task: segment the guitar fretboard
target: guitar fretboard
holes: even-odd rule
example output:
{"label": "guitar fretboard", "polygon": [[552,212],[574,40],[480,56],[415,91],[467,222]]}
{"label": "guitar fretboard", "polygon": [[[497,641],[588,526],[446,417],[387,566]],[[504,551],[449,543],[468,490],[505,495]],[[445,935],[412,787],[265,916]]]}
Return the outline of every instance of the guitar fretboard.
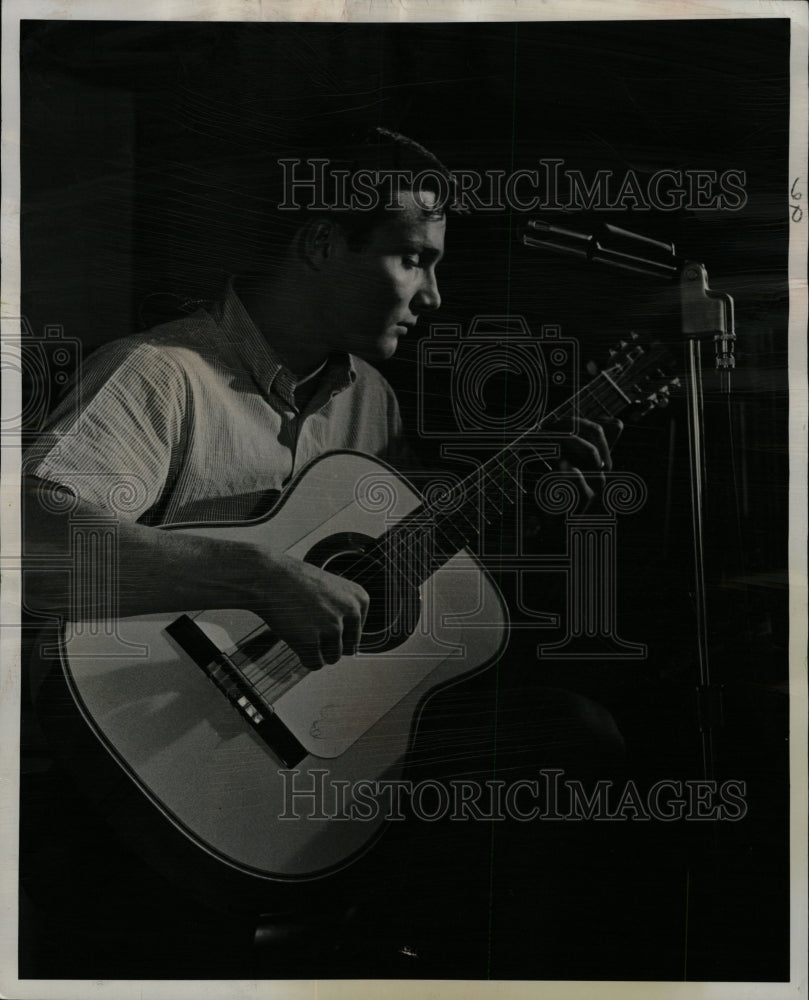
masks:
{"label": "guitar fretboard", "polygon": [[420,505],[379,538],[362,558],[368,565],[359,576],[383,569],[403,576],[410,585],[419,586],[461,549],[468,546],[475,548],[479,542],[484,525],[502,517],[509,507],[513,507],[521,490],[521,468],[527,462],[540,462],[550,469],[547,459],[554,453],[547,443],[541,448],[540,432],[547,432],[556,423],[572,419],[611,420],[633,402],[607,372],[602,373],[567,401],[484,462],[472,473],[428,503]]}

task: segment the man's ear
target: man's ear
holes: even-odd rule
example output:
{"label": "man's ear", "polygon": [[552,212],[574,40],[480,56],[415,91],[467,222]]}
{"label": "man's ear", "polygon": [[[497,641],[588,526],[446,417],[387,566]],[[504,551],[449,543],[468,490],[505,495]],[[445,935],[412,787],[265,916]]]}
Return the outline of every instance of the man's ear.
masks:
{"label": "man's ear", "polygon": [[300,243],[300,249],[305,259],[313,268],[320,269],[325,265],[332,251],[335,234],[335,225],[328,219],[313,219],[305,225],[301,234]]}

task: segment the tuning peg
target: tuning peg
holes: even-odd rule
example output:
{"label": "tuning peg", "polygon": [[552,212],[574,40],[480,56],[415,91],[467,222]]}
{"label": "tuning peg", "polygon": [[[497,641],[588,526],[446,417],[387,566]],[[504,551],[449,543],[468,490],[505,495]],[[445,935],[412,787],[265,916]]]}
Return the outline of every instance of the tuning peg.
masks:
{"label": "tuning peg", "polygon": [[668,393],[668,387],[665,386],[660,389],[648,397],[650,404],[650,408],[664,408],[670,404],[670,399]]}

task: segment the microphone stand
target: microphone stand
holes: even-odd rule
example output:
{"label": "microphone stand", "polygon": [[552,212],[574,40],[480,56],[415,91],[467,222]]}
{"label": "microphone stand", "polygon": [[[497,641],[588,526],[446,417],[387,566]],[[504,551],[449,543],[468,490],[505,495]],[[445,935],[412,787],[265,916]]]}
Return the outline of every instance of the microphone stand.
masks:
{"label": "microphone stand", "polygon": [[714,341],[720,392],[727,396],[731,390],[731,373],[735,366],[734,349],[735,338],[733,298],[729,295],[709,289],[707,271],[703,264],[677,257],[673,244],[651,239],[609,224],[603,224],[593,232],[582,232],[539,219],[531,219],[521,239],[524,245],[576,257],[585,262],[627,270],[677,283],[679,290],[681,332],[684,340],[694,572],[694,587],[699,683],[696,691],[698,724],[700,729],[703,772],[707,780],[714,776],[715,730],[722,725],[722,687],[712,681],[709,651],[705,578],[704,511],[707,482],[702,385],[701,342],[711,337]]}

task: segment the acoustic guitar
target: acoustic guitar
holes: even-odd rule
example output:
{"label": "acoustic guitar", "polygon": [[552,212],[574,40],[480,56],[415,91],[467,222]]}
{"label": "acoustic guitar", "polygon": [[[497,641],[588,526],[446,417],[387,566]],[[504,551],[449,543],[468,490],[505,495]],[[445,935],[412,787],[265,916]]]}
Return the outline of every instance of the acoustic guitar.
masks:
{"label": "acoustic guitar", "polygon": [[326,453],[304,469],[266,518],[237,524],[175,525],[165,529],[219,538],[256,540],[363,584],[372,600],[358,652],[310,673],[259,617],[241,610],[196,610],[101,621],[74,621],[63,625],[44,707],[46,728],[55,732],[70,765],[118,828],[147,853],[157,845],[163,867],[187,867],[189,855],[201,862],[207,880],[223,869],[259,883],[316,879],[345,866],[367,850],[384,825],[385,811],[373,802],[380,783],[401,777],[425,701],[439,690],[494,663],[506,647],[509,629],[508,611],[499,590],[475,554],[483,526],[498,506],[519,500],[519,468],[535,436],[559,418],[575,415],[601,420],[664,402],[672,379],[660,369],[666,349],[632,340],[615,351],[607,367],[574,397],[450,489],[426,501],[392,468],[364,455],[347,452]]}

